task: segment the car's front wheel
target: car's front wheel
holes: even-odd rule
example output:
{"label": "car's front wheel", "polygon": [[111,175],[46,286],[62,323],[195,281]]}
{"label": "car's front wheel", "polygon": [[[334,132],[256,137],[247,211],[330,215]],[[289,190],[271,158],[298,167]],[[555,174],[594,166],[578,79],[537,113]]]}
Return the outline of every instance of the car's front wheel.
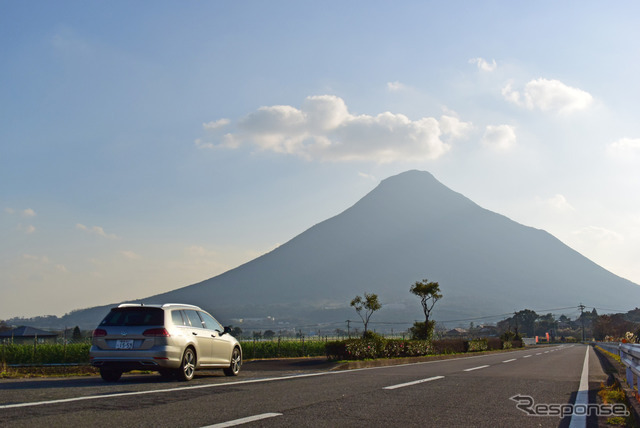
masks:
{"label": "car's front wheel", "polygon": [[114,382],[118,381],[121,377],[122,373],[122,371],[116,369],[104,368],[100,368],[100,374],[103,380],[109,382]]}
{"label": "car's front wheel", "polygon": [[184,353],[182,359],[181,365],[177,372],[177,376],[180,380],[189,381],[194,378],[196,363],[196,356],[195,351],[191,348],[187,348]]}
{"label": "car's front wheel", "polygon": [[225,375],[230,376],[237,376],[240,370],[242,363],[242,358],[240,350],[236,346],[232,353],[230,364],[228,368],[223,369]]}

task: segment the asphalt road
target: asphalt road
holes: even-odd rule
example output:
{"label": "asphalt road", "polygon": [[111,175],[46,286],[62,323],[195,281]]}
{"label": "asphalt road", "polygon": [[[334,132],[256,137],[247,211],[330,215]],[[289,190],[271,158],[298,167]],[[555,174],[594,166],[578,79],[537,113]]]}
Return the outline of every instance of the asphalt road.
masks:
{"label": "asphalt road", "polygon": [[[206,427],[227,423],[236,424],[248,420],[245,426],[393,427],[397,426],[444,427],[546,427],[569,426],[570,419],[556,416],[531,416],[518,409],[514,396],[529,396],[538,404],[573,404],[579,389],[587,347],[582,345],[566,345],[396,366],[343,371],[331,369],[330,364],[305,365],[260,362],[246,364],[239,377],[229,378],[218,372],[202,372],[190,383],[167,381],[155,375],[125,375],[117,384],[106,384],[99,377],[0,381],[0,426],[15,427],[87,426],[96,427],[161,427]],[[589,398],[593,403],[599,386],[606,377],[593,350],[589,348]],[[596,420],[589,420],[588,426],[593,426]]]}

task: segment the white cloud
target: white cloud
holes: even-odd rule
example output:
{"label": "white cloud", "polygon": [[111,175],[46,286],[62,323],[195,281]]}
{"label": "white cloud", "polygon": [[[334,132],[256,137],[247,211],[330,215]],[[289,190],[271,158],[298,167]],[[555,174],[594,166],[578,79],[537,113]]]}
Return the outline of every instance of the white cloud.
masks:
{"label": "white cloud", "polygon": [[398,81],[393,81],[395,82],[388,82],[387,85],[387,89],[392,92],[394,92],[401,91],[406,89],[406,85],[405,85]]}
{"label": "white cloud", "polygon": [[593,97],[587,92],[577,88],[570,87],[559,81],[540,78],[529,81],[526,85],[522,93],[513,89],[512,83],[508,83],[502,90],[502,94],[506,100],[519,106],[527,108],[532,110],[536,108],[542,111],[555,111],[561,114],[566,114],[585,109],[589,107],[593,101]]}
{"label": "white cloud", "polygon": [[124,250],[120,252],[121,254],[122,255],[129,260],[138,260],[142,257],[141,256],[132,251],[128,250]]}
{"label": "white cloud", "polygon": [[220,272],[230,268],[223,260],[225,255],[213,250],[209,250],[204,247],[196,245],[182,248],[182,255],[168,262],[168,265],[171,269],[190,272],[200,272],[200,275],[211,275],[215,272]]}
{"label": "white cloud", "polygon": [[52,262],[47,256],[37,256],[30,254],[22,254],[22,259],[27,262],[28,262],[31,267],[39,269],[41,273],[43,268],[49,269],[53,268],[54,271],[67,274],[68,270],[65,265],[57,263]]}
{"label": "white cloud", "polygon": [[25,225],[19,224],[18,226],[18,230],[23,232],[27,234],[31,234],[35,232],[36,230],[36,228],[32,225]]}
{"label": "white cloud", "polygon": [[560,194],[556,194],[555,196],[551,198],[546,200],[547,205],[551,206],[553,208],[558,211],[562,212],[575,211],[574,207],[570,204],[564,196]]}
{"label": "white cloud", "polygon": [[375,181],[377,181],[376,177],[370,174],[364,173],[362,172],[358,172],[358,174],[359,176],[368,180]]}
{"label": "white cloud", "polygon": [[515,127],[508,125],[488,125],[483,136],[481,141],[483,145],[492,149],[502,151],[509,150],[515,144],[516,140]]}
{"label": "white cloud", "polygon": [[223,118],[216,121],[212,121],[207,123],[203,123],[203,128],[206,130],[215,130],[223,128],[230,124],[230,120],[228,119]]}
{"label": "white cloud", "polygon": [[607,152],[610,157],[620,160],[625,161],[634,161],[640,158],[640,138],[623,138],[610,144],[607,148]]}
{"label": "white cloud", "polygon": [[591,241],[595,243],[611,243],[620,242],[624,240],[622,235],[614,231],[605,228],[594,226],[588,226],[573,232],[573,234],[581,238]]}
{"label": "white cloud", "polygon": [[23,254],[22,256],[24,260],[35,261],[41,262],[46,264],[50,262],[47,256],[36,256],[29,254]]}
{"label": "white cloud", "polygon": [[[20,216],[21,216],[25,218],[30,218],[35,217],[37,216],[36,212],[32,209],[30,207],[19,212]],[[16,213],[16,209],[15,211],[14,209],[9,207],[4,209],[4,212],[8,214],[12,215]]]}
{"label": "white cloud", "polygon": [[82,224],[79,223],[75,225],[77,229],[84,231],[88,233],[93,234],[109,239],[120,239],[120,237],[114,234],[107,234],[102,227],[98,226],[94,226],[90,228]]}
{"label": "white cloud", "polygon": [[440,128],[444,135],[450,135],[452,139],[459,139],[466,138],[467,136],[473,128],[472,122],[462,122],[455,114],[441,116],[439,123]]}
{"label": "white cloud", "polygon": [[487,72],[492,72],[496,70],[497,68],[497,64],[494,58],[491,63],[490,63],[485,60],[486,59],[480,58],[474,58],[469,60],[469,63],[475,63],[477,66],[479,70]]}
{"label": "white cloud", "polygon": [[444,135],[451,139],[463,136],[471,125],[453,117],[443,116],[440,122],[434,118],[427,117],[414,121],[404,115],[386,112],[375,115],[354,115],[350,113],[344,101],[335,95],[308,96],[301,108],[285,105],[265,106],[246,116],[238,122],[239,133],[225,135],[222,143],[214,144],[196,140],[196,146],[206,148],[236,148],[246,143],[252,144],[262,150],[297,155],[308,159],[336,161],[374,161],[380,163],[398,161],[436,159],[449,150],[449,144],[440,138]]}

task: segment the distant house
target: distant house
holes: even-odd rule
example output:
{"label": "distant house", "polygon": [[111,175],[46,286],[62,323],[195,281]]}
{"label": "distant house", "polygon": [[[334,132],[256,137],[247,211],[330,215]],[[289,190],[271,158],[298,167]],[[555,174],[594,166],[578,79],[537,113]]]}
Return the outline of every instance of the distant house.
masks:
{"label": "distant house", "polygon": [[498,336],[498,330],[496,326],[488,325],[482,325],[484,326],[480,326],[479,335],[481,337],[494,337]]}
{"label": "distant house", "polygon": [[38,343],[55,343],[57,339],[58,334],[27,326],[22,326],[12,330],[6,331],[0,333],[0,342],[4,343],[25,344],[33,344],[35,340]]}
{"label": "distant house", "polygon": [[455,328],[446,332],[445,336],[450,337],[460,337],[464,336],[468,334],[468,330],[461,328]]}

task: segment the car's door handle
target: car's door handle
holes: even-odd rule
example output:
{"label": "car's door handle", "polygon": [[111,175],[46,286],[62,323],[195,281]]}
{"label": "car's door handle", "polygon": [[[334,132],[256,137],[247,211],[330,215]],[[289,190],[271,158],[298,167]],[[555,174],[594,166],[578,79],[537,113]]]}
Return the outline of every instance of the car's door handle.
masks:
{"label": "car's door handle", "polygon": [[197,335],[197,332],[192,332],[193,335]]}

